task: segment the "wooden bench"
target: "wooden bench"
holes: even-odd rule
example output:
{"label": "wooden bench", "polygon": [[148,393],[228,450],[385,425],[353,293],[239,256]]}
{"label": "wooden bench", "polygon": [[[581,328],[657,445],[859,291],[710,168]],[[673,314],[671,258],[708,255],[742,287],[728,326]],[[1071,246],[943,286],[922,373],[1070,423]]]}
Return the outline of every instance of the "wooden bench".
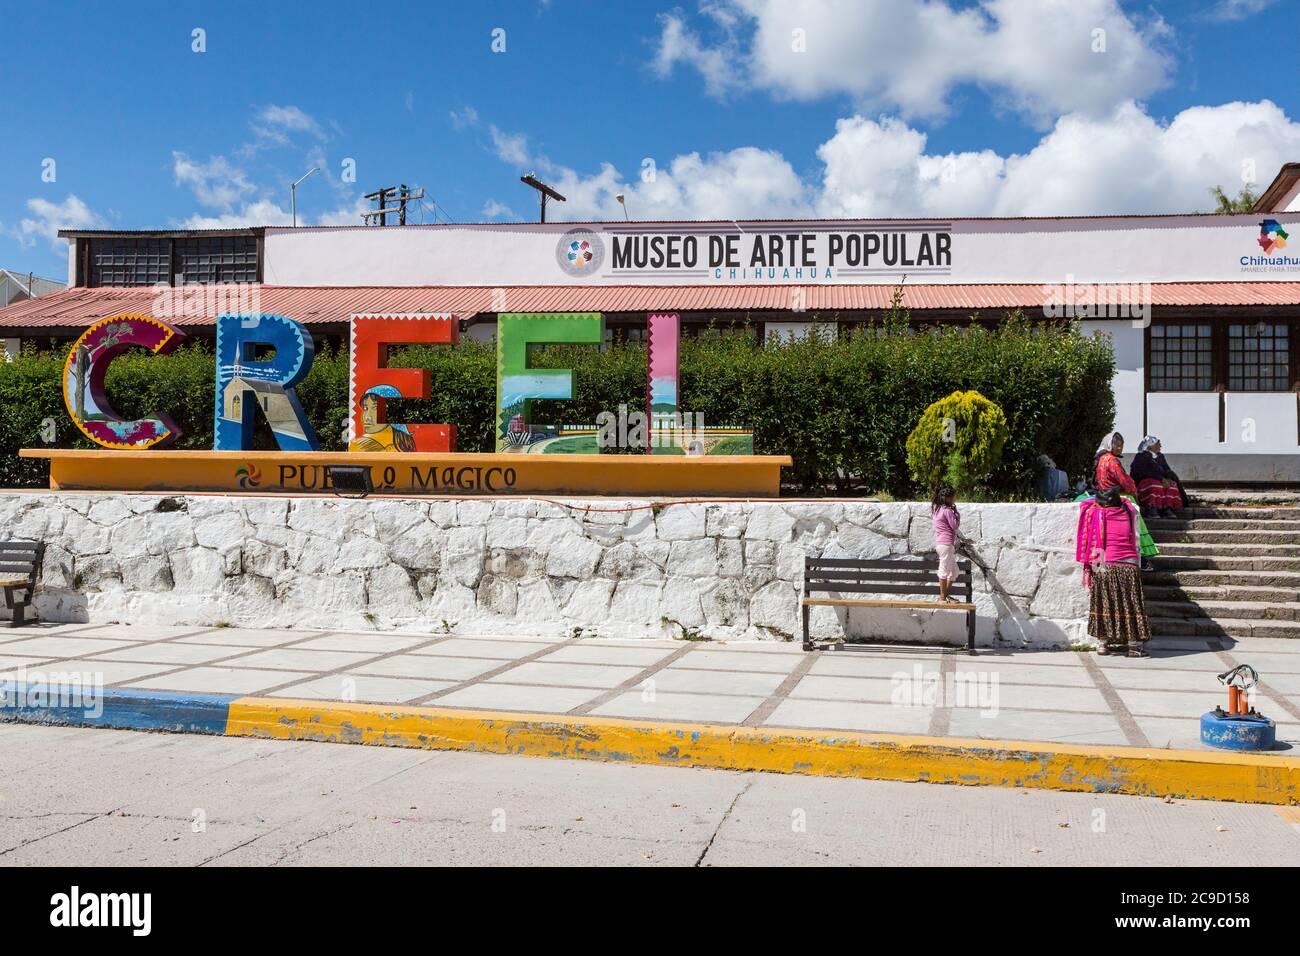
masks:
{"label": "wooden bench", "polygon": [[[967,559],[957,560],[958,573],[949,593],[960,597],[964,591],[965,601],[958,603],[913,598],[873,599],[842,594],[891,594],[904,595],[939,594],[938,559],[878,560],[815,558],[805,557],[802,608],[802,638],[804,650],[814,650],[814,644],[809,635],[810,608],[815,605],[851,607],[912,608],[963,611],[967,614],[967,651],[975,654],[976,607],[973,601],[971,562]],[[832,595],[823,598],[816,594]]]}
{"label": "wooden bench", "polygon": [[[12,610],[12,618],[8,627],[20,627],[26,623],[25,610],[31,603],[44,550],[44,543],[28,541],[0,542],[0,586],[4,592],[5,605]],[[15,594],[20,591],[25,591],[25,596],[20,601]]]}

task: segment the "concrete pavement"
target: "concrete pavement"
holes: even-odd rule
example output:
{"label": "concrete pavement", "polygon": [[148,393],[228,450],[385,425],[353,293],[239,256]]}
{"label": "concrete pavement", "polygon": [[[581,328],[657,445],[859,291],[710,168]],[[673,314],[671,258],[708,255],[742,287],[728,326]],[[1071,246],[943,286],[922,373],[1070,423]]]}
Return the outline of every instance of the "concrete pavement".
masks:
{"label": "concrete pavement", "polygon": [[75,728],[0,725],[0,747],[6,770],[0,778],[0,865],[251,865],[476,864],[875,865],[1182,866],[1292,865],[1300,855],[1300,814],[1296,808],[990,788],[966,788],[454,753]]}
{"label": "concrete pavement", "polygon": [[383,745],[888,780],[992,785],[1284,804],[1300,804],[1300,760],[1291,754],[1300,724],[1279,720],[1278,749],[1239,756],[1205,748],[1198,741],[1198,716],[1222,696],[1214,674],[1237,663],[1240,645],[1249,644],[1250,661],[1266,673],[1254,701],[1264,711],[1300,718],[1300,653],[1285,640],[1161,639],[1152,659],[1103,658],[1076,652],[986,652],[974,658],[946,650],[859,648],[809,653],[792,644],[497,638],[423,634],[280,631],[117,625],[60,625],[0,640],[0,718],[27,722]]}
{"label": "concrete pavement", "polygon": [[0,632],[0,680],[64,672],[109,687],[270,697],[699,723],[1200,750],[1198,717],[1226,698],[1215,676],[1240,661],[1253,664],[1265,679],[1255,704],[1278,723],[1278,739],[1300,754],[1300,641],[1256,638],[1157,638],[1152,659],[1140,660],[1064,651],[983,651],[975,659],[951,650],[853,648],[805,653],[797,645],[773,642],[728,643],[537,638],[499,639],[430,634],[71,624]]}

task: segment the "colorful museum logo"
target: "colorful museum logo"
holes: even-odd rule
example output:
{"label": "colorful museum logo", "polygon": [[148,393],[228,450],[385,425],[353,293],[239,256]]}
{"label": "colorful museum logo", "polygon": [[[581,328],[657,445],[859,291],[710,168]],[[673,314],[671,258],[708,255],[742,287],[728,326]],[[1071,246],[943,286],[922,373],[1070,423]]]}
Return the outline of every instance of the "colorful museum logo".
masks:
{"label": "colorful museum logo", "polygon": [[569,276],[587,278],[597,274],[604,262],[605,253],[603,240],[590,229],[574,229],[565,233],[557,243],[556,256],[557,262],[561,269]]}
{"label": "colorful museum logo", "polygon": [[254,464],[250,463],[237,469],[235,474],[240,488],[245,488],[256,487],[261,484],[261,473],[259,468]]}
{"label": "colorful museum logo", "polygon": [[1257,240],[1265,255],[1273,255],[1282,249],[1286,247],[1286,241],[1289,235],[1277,220],[1267,219],[1260,222],[1260,234]]}

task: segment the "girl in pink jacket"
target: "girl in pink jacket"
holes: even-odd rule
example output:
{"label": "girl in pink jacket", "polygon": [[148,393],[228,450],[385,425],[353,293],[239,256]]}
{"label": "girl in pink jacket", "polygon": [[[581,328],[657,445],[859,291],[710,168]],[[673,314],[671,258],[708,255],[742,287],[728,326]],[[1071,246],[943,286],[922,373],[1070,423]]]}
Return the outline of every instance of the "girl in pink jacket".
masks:
{"label": "girl in pink jacket", "polygon": [[936,489],[932,502],[932,517],[935,540],[935,547],[939,560],[938,575],[941,601],[957,603],[956,598],[949,596],[950,588],[957,575],[956,560],[956,545],[959,535],[960,515],[956,507],[956,491],[950,484],[940,484]]}

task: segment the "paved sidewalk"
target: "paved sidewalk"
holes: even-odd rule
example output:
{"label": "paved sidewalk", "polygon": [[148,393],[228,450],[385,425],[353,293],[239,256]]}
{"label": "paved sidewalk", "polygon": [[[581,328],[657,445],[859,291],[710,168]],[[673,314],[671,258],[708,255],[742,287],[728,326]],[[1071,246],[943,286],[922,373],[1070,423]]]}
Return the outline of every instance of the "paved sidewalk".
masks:
{"label": "paved sidewalk", "polygon": [[851,648],[808,653],[791,644],[497,638],[292,630],[69,624],[0,632],[0,681],[82,680],[112,687],[388,704],[717,724],[1201,750],[1198,717],[1226,698],[1215,676],[1238,662],[1253,664],[1264,680],[1255,705],[1278,723],[1278,738],[1291,746],[1276,752],[1295,757],[1300,747],[1300,641],[1220,638],[1160,638],[1153,642],[1153,659],[1139,660],[1074,652],[984,650],[975,658],[949,650]]}

